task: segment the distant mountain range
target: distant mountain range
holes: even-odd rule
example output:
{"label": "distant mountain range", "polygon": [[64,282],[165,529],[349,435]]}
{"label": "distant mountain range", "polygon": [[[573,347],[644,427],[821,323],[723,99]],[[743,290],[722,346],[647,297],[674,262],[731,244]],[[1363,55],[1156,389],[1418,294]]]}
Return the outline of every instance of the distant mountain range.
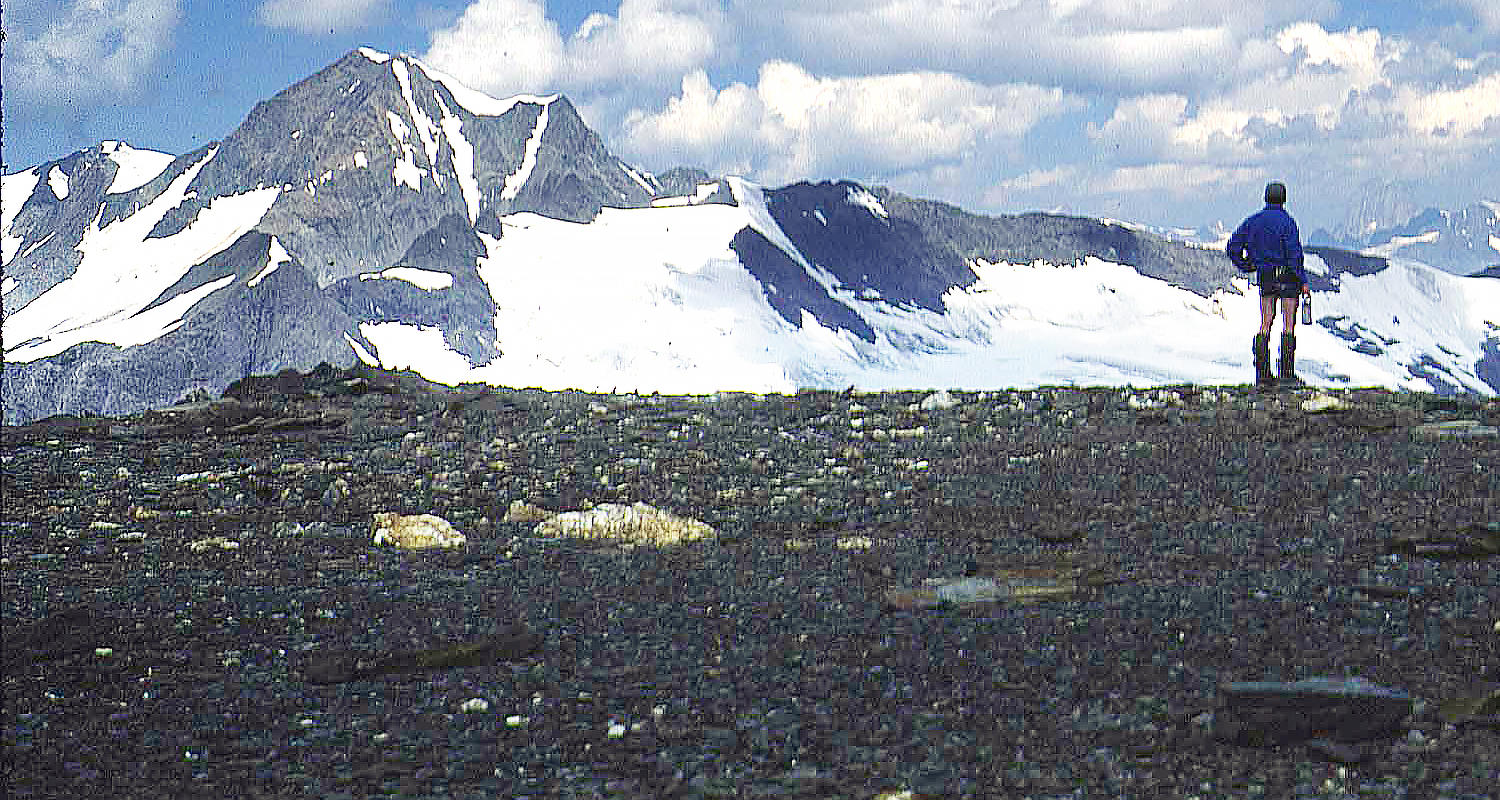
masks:
{"label": "distant mountain range", "polygon": [[1384,225],[1373,221],[1339,235],[1319,229],[1307,237],[1311,241],[1380,256],[1405,258],[1423,262],[1455,274],[1472,275],[1500,266],[1500,202],[1485,201],[1457,210],[1427,209],[1398,224]]}
{"label": "distant mountain range", "polygon": [[[847,181],[769,187],[680,167],[656,175],[613,156],[562,95],[489,98],[410,58],[361,49],[263,102],[224,140],[176,157],[110,142],[2,178],[0,253],[3,258],[4,420],[13,424],[60,413],[124,413],[171,404],[196,389],[216,394],[241,376],[361,360],[447,382],[647,392],[792,391],[800,387],[1000,387],[1051,384],[1243,383],[1247,380],[1257,301],[1221,252],[1110,221],[1042,214],[988,216]],[[1318,325],[1301,336],[1301,372],[1316,383],[1494,394],[1500,387],[1500,280],[1458,277],[1415,262],[1324,248],[1311,251]]]}

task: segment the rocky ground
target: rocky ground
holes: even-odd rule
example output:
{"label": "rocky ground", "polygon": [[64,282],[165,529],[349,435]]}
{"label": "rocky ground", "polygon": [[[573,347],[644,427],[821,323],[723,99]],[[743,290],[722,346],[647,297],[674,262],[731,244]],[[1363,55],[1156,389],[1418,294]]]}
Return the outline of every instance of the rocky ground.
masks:
{"label": "rocky ground", "polygon": [[[1499,402],[1368,391],[1254,393],[1245,388],[1061,389],[945,394],[808,392],[789,397],[732,394],[700,398],[438,389],[406,376],[326,369],[241,382],[219,399],[126,418],[59,418],[3,431],[4,778],[10,797],[154,797],[1345,798],[1492,798],[1500,779],[1500,557]],[[1361,677],[1415,698],[1400,730],[1355,742],[1330,734],[1261,748],[1227,741],[1217,726],[1226,683]],[[672,546],[542,535],[507,512],[515,500],[555,511],[637,500],[713,526],[713,536]],[[463,548],[409,551],[373,544],[372,519],[380,512],[437,514],[468,538]],[[928,603],[937,580],[969,577],[1016,590],[1013,597]]]}

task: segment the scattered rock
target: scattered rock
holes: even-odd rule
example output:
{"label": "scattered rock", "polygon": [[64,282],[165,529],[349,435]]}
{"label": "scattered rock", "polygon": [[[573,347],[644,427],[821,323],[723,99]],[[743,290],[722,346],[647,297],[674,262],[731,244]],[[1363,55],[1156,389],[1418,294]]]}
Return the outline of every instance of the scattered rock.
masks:
{"label": "scattered rock", "polygon": [[938,411],[951,409],[959,404],[959,400],[947,390],[943,389],[928,395],[917,405],[921,411]]}
{"label": "scattered rock", "polygon": [[555,513],[537,523],[534,532],[536,536],[550,537],[610,540],[632,545],[667,546],[711,538],[717,533],[712,527],[700,521],[672,514],[638,502],[630,505],[608,503],[586,510]]}
{"label": "scattered rock", "polygon": [[513,500],[510,505],[502,521],[506,523],[533,524],[550,518],[558,513],[546,510],[532,504],[519,500]]}
{"label": "scattered rock", "polygon": [[1382,687],[1361,679],[1315,678],[1296,682],[1247,682],[1226,684],[1220,689],[1221,707],[1214,717],[1214,738],[1241,745],[1266,746],[1321,739],[1344,744],[1400,735],[1403,721],[1413,712],[1413,698],[1404,691]]}
{"label": "scattered rock", "polygon": [[1353,590],[1370,598],[1381,599],[1412,600],[1418,595],[1413,589],[1382,584],[1361,583],[1353,585]]}
{"label": "scattered rock", "polygon": [[1455,698],[1444,702],[1440,705],[1439,714],[1445,722],[1453,724],[1477,724],[1492,727],[1500,727],[1500,689],[1485,693]]}
{"label": "scattered rock", "polygon": [[887,607],[905,610],[988,603],[1007,601],[1020,602],[1069,596],[1077,591],[1079,586],[1078,573],[1076,569],[1042,568],[1002,570],[991,576],[941,579],[928,579],[921,587],[892,590],[885,595]]}
{"label": "scattered rock", "polygon": [[388,674],[480,666],[520,660],[536,652],[543,641],[542,637],[518,623],[499,634],[474,641],[416,651],[395,651],[384,653],[355,650],[342,650],[312,655],[303,671],[304,678],[310,683],[329,684],[368,679]]}
{"label": "scattered rock", "polygon": [[1431,532],[1399,535],[1386,545],[1387,552],[1438,559],[1480,559],[1500,554],[1500,531],[1492,525],[1470,524],[1453,533]]}
{"label": "scattered rock", "polygon": [[1412,436],[1420,438],[1443,439],[1471,439],[1500,437],[1500,427],[1484,425],[1477,420],[1464,419],[1419,425],[1412,429]]}
{"label": "scattered rock", "polygon": [[1347,411],[1352,407],[1348,402],[1336,396],[1320,392],[1303,399],[1300,406],[1305,413],[1327,413]]}
{"label": "scattered rock", "polygon": [[335,507],[343,503],[349,498],[351,489],[347,480],[340,476],[332,482],[321,498],[323,505],[330,507]]}
{"label": "scattered rock", "polygon": [[7,634],[4,650],[7,671],[19,664],[64,658],[80,653],[93,651],[106,641],[113,641],[119,630],[129,625],[127,621],[98,611],[90,607],[80,606],[56,612]]}
{"label": "scattered rock", "polygon": [[379,512],[374,515],[372,527],[374,544],[379,545],[388,545],[403,549],[458,548],[467,544],[467,538],[444,519],[433,514],[403,515],[392,512]]}
{"label": "scattered rock", "polygon": [[1307,741],[1307,748],[1323,756],[1330,761],[1345,764],[1355,764],[1363,761],[1366,756],[1365,750],[1355,745],[1321,738],[1317,738]]}
{"label": "scattered rock", "polygon": [[239,542],[223,536],[214,536],[195,540],[189,543],[189,548],[192,552],[201,553],[213,550],[235,550],[241,547]]}

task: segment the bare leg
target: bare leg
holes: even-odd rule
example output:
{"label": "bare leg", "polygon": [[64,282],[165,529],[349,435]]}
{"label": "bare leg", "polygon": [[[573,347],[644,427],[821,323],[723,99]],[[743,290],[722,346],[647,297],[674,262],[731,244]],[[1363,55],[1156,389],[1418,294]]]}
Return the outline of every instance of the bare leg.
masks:
{"label": "bare leg", "polygon": [[1261,297],[1260,302],[1261,320],[1260,333],[1269,335],[1273,326],[1276,315],[1276,299],[1269,297]]}
{"label": "bare leg", "polygon": [[[1287,334],[1294,334],[1299,303],[1299,297],[1282,298],[1281,303],[1283,318],[1283,331]],[[1264,318],[1264,299],[1263,301],[1263,315],[1262,324],[1265,331],[1269,332],[1269,327]]]}

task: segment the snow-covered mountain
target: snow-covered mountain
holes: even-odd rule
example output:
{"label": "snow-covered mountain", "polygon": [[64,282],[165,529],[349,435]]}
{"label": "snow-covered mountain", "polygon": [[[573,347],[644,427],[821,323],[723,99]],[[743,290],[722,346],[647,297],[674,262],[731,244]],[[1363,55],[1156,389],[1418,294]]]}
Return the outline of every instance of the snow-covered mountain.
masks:
{"label": "snow-covered mountain", "polygon": [[[9,424],[65,412],[123,413],[172,403],[193,389],[219,390],[248,374],[363,360],[445,382],[649,392],[790,391],[800,387],[988,387],[1060,384],[1244,383],[1257,302],[1220,252],[1114,222],[1041,214],[989,217],[845,181],[772,188],[683,168],[654,175],[613,157],[564,96],[489,98],[414,60],[361,49],[261,104],[224,140],[176,158],[110,142],[3,178],[4,417]],[[1456,277],[1415,262],[1325,250],[1312,259],[1319,324],[1300,338],[1301,373],[1316,382],[1492,394],[1500,387],[1500,280]]]}
{"label": "snow-covered mountain", "polygon": [[1455,274],[1472,275],[1491,267],[1500,266],[1500,201],[1482,201],[1458,210],[1427,209],[1398,224],[1383,226],[1372,222],[1360,229],[1340,236],[1323,231],[1316,232],[1312,239],[1378,256],[1398,256],[1423,262]]}

